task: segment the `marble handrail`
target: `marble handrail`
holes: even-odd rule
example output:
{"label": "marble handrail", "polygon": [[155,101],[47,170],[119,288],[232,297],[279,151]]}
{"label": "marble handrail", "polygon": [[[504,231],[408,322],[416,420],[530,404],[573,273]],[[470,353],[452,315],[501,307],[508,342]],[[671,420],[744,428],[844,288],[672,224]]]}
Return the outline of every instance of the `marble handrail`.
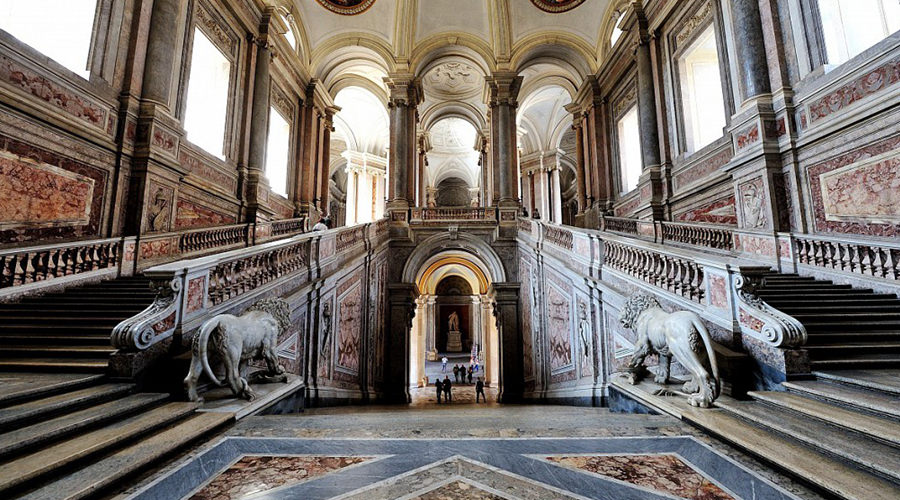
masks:
{"label": "marble handrail", "polygon": [[834,238],[825,238],[817,236],[794,235],[797,262],[801,264],[871,277],[882,278],[890,280],[900,280],[900,245],[883,242],[855,242]]}
{"label": "marble handrail", "polygon": [[412,209],[412,220],[419,220],[428,222],[437,221],[465,221],[492,222],[497,220],[496,209],[492,207],[465,207],[453,208],[449,207],[439,208],[424,208],[418,207]]}
{"label": "marble handrail", "polygon": [[728,251],[732,251],[734,247],[733,229],[729,227],[701,224],[693,224],[662,221],[657,223],[659,227],[660,241],[664,242],[671,241],[689,245]]}
{"label": "marble handrail", "polygon": [[99,270],[118,268],[122,255],[122,238],[109,238],[12,249],[0,251],[0,289],[16,287]]}
{"label": "marble handrail", "polygon": [[251,301],[266,290],[310,274],[313,265],[342,253],[337,249],[336,240],[341,234],[354,234],[361,243],[375,234],[373,223],[356,226],[308,233],[203,257],[177,261],[152,267],[143,272],[150,279],[157,293],[154,303],[143,311],[117,325],[113,330],[112,343],[116,348],[127,351],[140,351],[173,336],[176,331],[186,333],[196,328],[212,315],[238,307],[246,301]]}

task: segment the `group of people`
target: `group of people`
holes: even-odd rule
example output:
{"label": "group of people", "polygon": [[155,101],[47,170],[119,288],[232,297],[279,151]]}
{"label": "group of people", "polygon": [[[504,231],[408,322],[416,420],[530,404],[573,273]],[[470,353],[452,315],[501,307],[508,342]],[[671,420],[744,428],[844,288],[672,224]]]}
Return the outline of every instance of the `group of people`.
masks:
{"label": "group of people", "polygon": [[[442,395],[445,403],[452,403],[452,382],[447,374],[442,382],[438,377],[434,384],[436,391],[437,401],[438,405],[442,403]],[[481,377],[479,377],[475,384],[476,394],[476,403],[481,402],[482,397],[486,403],[486,395],[484,391],[484,383]],[[455,366],[455,372],[458,383],[460,378],[459,371],[465,372],[465,366],[460,371],[458,366]],[[471,366],[468,373],[469,380],[471,384],[472,371],[471,372]]]}
{"label": "group of people", "polygon": [[466,365],[459,364],[461,365],[454,365],[452,370],[457,383],[466,383],[468,380],[468,384],[472,384],[473,375],[477,370],[477,366],[470,364],[467,369]]}

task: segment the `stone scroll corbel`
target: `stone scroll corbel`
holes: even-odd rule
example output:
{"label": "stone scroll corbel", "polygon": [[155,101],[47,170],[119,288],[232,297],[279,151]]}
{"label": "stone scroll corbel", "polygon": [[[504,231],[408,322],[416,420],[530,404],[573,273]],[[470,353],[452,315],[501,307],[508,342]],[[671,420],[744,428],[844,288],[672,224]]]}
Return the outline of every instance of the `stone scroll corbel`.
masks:
{"label": "stone scroll corbel", "polygon": [[743,332],[774,347],[787,348],[800,346],[805,344],[807,340],[807,332],[804,326],[795,318],[771,306],[758,296],[757,292],[765,281],[765,276],[770,270],[761,271],[755,268],[748,270],[742,268],[734,280],[734,290],[737,301],[740,326]]}
{"label": "stone scroll corbel", "polygon": [[114,328],[111,338],[112,345],[120,350],[135,351],[144,350],[154,344],[172,336],[176,329],[180,306],[182,302],[182,285],[180,276],[152,278],[151,287],[157,292],[153,303],[141,312],[121,322]]}

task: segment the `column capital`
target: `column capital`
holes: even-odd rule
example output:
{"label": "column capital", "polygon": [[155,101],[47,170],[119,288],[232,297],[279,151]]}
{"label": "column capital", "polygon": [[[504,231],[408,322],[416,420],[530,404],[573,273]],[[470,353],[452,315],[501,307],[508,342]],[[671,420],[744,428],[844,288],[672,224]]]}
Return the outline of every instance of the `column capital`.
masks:
{"label": "column capital", "polygon": [[496,72],[489,76],[485,77],[484,98],[484,102],[492,107],[500,105],[510,105],[514,107],[518,105],[517,99],[523,79],[523,77],[514,72]]}
{"label": "column capital", "polygon": [[421,79],[410,73],[391,73],[388,77],[382,78],[389,91],[388,107],[402,106],[415,107],[423,101],[424,97],[424,92],[422,86]]}

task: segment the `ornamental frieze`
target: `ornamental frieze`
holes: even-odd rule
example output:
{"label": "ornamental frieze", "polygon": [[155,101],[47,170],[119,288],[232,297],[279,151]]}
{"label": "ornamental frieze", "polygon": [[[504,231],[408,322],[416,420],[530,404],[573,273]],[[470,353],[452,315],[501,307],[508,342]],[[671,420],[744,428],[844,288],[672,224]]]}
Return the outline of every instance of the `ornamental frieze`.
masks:
{"label": "ornamental frieze", "polygon": [[356,15],[364,12],[367,10],[374,4],[375,0],[317,0],[321,5],[332,12],[343,15]]}
{"label": "ornamental frieze", "polygon": [[553,13],[561,13],[569,11],[581,5],[586,0],[532,0],[533,5],[546,12]]}

